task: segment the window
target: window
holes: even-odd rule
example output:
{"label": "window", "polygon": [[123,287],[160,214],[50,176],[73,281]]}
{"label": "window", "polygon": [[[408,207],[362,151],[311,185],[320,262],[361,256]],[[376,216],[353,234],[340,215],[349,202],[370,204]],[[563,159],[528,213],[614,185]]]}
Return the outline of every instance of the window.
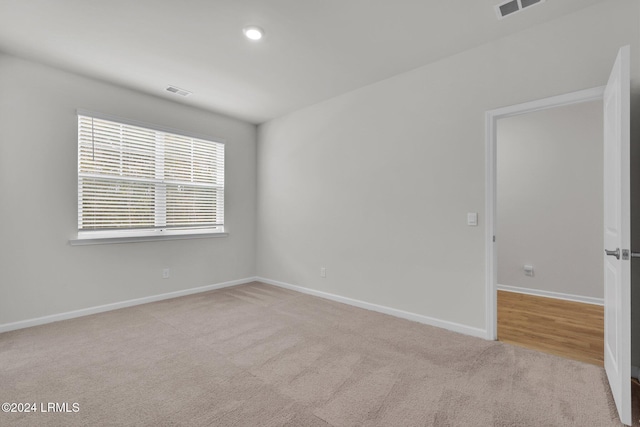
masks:
{"label": "window", "polygon": [[151,236],[224,232],[224,143],[185,135],[101,116],[78,112],[78,238]]}

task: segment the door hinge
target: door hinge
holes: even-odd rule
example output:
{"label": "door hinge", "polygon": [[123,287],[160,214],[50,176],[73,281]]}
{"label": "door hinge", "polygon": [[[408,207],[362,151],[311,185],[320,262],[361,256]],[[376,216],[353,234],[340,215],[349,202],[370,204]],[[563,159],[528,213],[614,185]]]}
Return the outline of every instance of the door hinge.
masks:
{"label": "door hinge", "polygon": [[496,237],[494,234],[493,238],[493,242],[496,242]]}

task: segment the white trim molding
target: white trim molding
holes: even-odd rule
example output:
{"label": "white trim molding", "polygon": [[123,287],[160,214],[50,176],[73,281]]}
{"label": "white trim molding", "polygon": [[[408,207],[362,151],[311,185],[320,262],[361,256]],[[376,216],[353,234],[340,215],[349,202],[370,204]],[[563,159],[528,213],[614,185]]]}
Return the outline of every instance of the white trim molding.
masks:
{"label": "white trim molding", "polygon": [[103,312],[115,310],[128,307],[140,305],[152,302],[175,298],[243,284],[252,282],[257,280],[256,276],[247,278],[235,280],[193,288],[166,293],[134,299],[108,304],[61,313],[4,324],[0,324],[0,333],[41,325],[74,318],[86,316]]}
{"label": "white trim molding", "polygon": [[496,215],[497,207],[496,202],[497,162],[497,123],[499,119],[551,108],[603,99],[605,86],[601,86],[533,101],[486,111],[485,116],[485,246],[485,302],[486,306],[485,315],[486,340],[497,340],[497,257],[495,241],[500,238],[496,234]]}
{"label": "white trim molding", "polygon": [[457,323],[434,318],[401,310],[333,294],[287,283],[260,277],[256,277],[257,281],[314,296],[377,312],[421,323],[480,338],[486,338],[486,331],[482,329],[477,328]]}
{"label": "white trim molding", "polygon": [[188,233],[177,233],[173,234],[169,233],[158,235],[114,236],[106,237],[83,238],[69,239],[69,244],[72,246],[79,246],[105,244],[132,243],[166,240],[175,240],[196,239],[209,238],[228,237],[230,233],[220,232],[215,232],[197,233],[192,232]]}
{"label": "white trim molding", "polygon": [[596,298],[563,293],[533,289],[497,284],[496,289],[499,290],[530,295],[551,298],[583,303],[603,306],[604,302],[603,298]]}

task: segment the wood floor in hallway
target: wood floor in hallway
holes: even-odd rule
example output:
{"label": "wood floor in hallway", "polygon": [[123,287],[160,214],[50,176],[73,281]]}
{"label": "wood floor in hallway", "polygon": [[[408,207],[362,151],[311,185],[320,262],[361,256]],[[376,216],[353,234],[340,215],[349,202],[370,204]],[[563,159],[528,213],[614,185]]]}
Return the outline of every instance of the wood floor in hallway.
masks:
{"label": "wood floor in hallway", "polygon": [[505,342],[600,366],[603,366],[604,346],[604,313],[603,306],[524,294],[499,290],[498,295],[498,340]]}

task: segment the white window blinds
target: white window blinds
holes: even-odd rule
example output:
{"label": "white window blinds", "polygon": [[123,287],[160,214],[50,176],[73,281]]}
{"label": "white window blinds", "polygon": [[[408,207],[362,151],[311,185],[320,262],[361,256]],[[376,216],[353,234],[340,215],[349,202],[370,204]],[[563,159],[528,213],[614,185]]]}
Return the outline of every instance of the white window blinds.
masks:
{"label": "white window blinds", "polygon": [[224,223],[224,143],[216,142],[79,114],[78,121],[78,231],[137,230],[154,230],[159,232],[172,229],[212,229],[222,231]]}

